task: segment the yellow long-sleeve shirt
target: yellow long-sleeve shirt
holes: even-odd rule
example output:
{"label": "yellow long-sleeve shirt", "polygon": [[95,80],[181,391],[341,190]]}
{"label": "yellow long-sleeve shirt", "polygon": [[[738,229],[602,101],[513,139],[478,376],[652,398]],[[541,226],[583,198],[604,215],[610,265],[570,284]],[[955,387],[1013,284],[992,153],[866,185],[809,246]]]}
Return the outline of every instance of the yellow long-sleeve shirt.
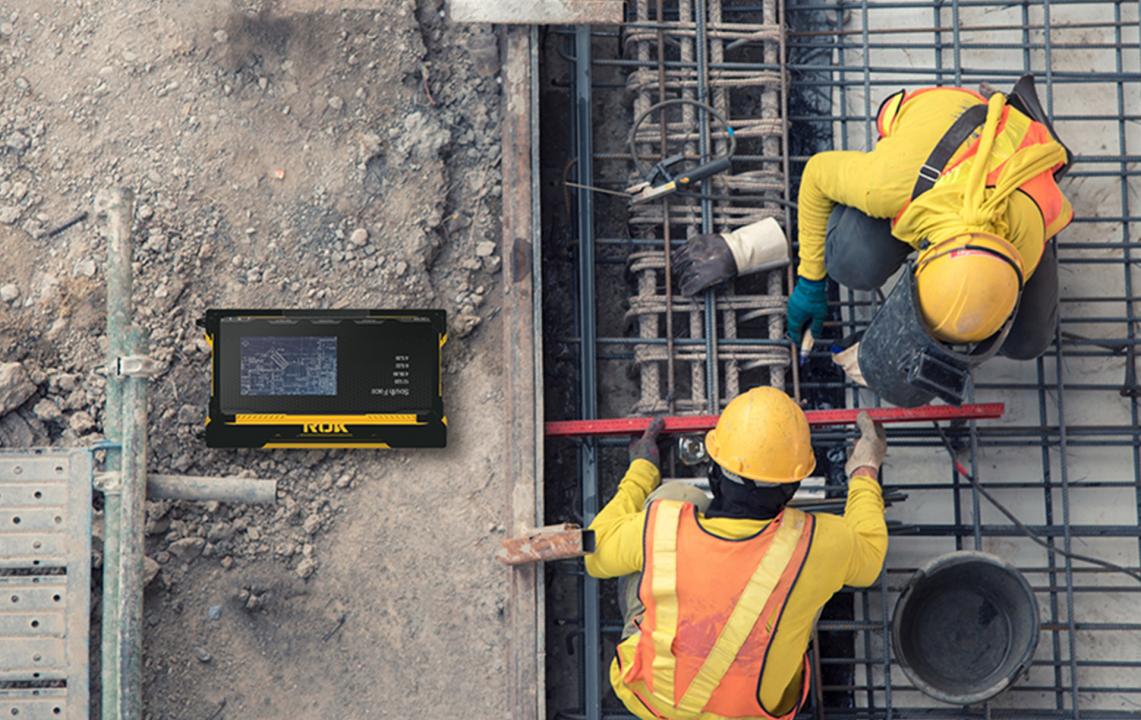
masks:
{"label": "yellow long-sleeve shirt", "polygon": [[[977,98],[955,89],[938,89],[919,94],[904,104],[895,121],[890,135],[879,140],[872,152],[832,151],[819,153],[810,158],[803,173],[798,198],[799,258],[798,275],[817,281],[825,276],[824,250],[827,221],[835,204],[851,206],[874,218],[892,218],[902,210],[910,198],[921,167],[958,116],[969,107],[978,103]],[[1008,239],[1021,254],[1026,279],[1032,275],[1038,264],[1047,236],[1042,212],[1028,195],[1018,190],[1011,196],[1007,208]],[[969,141],[961,146],[955,157],[969,145]]]}
{"label": "yellow long-sleeve shirt", "polygon": [[[881,487],[874,478],[858,476],[851,479],[844,516],[817,514],[813,542],[797,584],[793,588],[773,640],[759,689],[763,707],[776,711],[788,710],[797,699],[804,656],[820,608],[843,586],[867,587],[880,575],[887,548],[887,533]],[[643,530],[646,519],[644,501],[660,482],[660,471],[650,462],[636,459],[629,467],[613,497],[589,525],[595,534],[596,551],[585,558],[586,572],[597,578],[611,578],[641,572],[644,563]],[[768,524],[768,520],[706,518],[699,513],[698,520],[702,527],[720,538],[737,539],[754,535]],[[617,658],[611,663],[610,678],[616,694],[632,713],[645,720],[655,720],[622,683]],[[632,659],[633,645],[625,643],[617,649],[627,667]]]}

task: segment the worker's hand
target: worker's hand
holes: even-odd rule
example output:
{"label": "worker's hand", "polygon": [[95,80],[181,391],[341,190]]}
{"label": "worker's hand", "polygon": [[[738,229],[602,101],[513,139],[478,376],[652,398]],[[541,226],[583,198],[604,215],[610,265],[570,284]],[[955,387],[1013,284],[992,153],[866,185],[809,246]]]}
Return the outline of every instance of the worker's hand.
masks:
{"label": "worker's hand", "polygon": [[734,277],[784,266],[789,262],[789,247],[787,239],[779,223],[774,218],[766,218],[727,233],[701,235],[690,239],[686,245],[674,254],[673,261],[680,279],[682,294],[690,296]]}
{"label": "worker's hand", "polygon": [[653,463],[656,467],[660,467],[660,451],[657,444],[659,435],[664,427],[664,418],[655,418],[640,437],[632,442],[628,447],[630,463],[638,459],[643,459]]}
{"label": "worker's hand", "polygon": [[858,363],[860,343],[856,342],[847,348],[833,353],[832,356],[833,362],[841,368],[850,381],[860,386],[867,387],[867,383],[860,368]]}
{"label": "worker's hand", "polygon": [[737,266],[728,244],[721,234],[705,234],[690,238],[686,245],[674,252],[672,259],[672,264],[680,283],[682,295],[690,296],[737,276]]}
{"label": "worker's hand", "polygon": [[861,412],[857,417],[857,425],[861,433],[850,453],[844,469],[850,478],[861,468],[868,468],[871,472],[872,476],[878,478],[878,472],[883,462],[887,449],[886,436],[882,424],[872,420],[866,412]]}
{"label": "worker's hand", "polygon": [[827,279],[811,280],[801,277],[797,281],[787,304],[787,333],[795,345],[800,346],[805,326],[810,326],[812,333],[816,338],[821,338],[823,331],[823,324],[828,312],[827,295]]}

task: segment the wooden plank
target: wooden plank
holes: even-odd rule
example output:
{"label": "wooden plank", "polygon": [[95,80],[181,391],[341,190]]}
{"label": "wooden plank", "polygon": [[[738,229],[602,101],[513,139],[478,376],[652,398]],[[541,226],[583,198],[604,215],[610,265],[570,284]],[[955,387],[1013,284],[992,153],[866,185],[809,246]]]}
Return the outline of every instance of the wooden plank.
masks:
{"label": "wooden plank", "polygon": [[[537,313],[538,282],[535,270],[540,253],[533,183],[538,147],[533,148],[532,121],[536,106],[534,80],[537,38],[532,28],[512,27],[504,29],[502,149],[503,197],[502,227],[503,269],[503,307],[505,427],[505,477],[510,478],[507,526],[514,535],[542,524],[542,406],[539,320]],[[535,720],[545,717],[545,640],[542,566],[532,564],[511,567],[508,594],[508,628],[509,715],[517,720]]]}
{"label": "wooden plank", "polygon": [[457,22],[541,25],[554,24],[620,24],[623,20],[623,0],[449,0],[448,7],[451,19]]}

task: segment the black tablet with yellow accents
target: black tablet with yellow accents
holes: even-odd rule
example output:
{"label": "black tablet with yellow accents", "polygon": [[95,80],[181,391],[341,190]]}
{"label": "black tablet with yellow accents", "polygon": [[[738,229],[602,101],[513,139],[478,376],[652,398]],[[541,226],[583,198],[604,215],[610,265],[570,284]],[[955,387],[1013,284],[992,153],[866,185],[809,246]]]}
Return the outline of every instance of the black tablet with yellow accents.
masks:
{"label": "black tablet with yellow accents", "polygon": [[209,447],[300,448],[362,448],[445,447],[447,423],[442,397],[442,352],[446,339],[446,313],[442,310],[225,310],[208,310],[201,323],[212,350],[211,398],[204,436]]}

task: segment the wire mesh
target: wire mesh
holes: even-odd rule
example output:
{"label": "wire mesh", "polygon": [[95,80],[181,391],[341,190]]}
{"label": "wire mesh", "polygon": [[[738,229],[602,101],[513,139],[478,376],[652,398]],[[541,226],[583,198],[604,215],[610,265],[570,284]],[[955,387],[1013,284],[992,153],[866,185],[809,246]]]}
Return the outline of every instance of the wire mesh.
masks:
{"label": "wire mesh", "polygon": [[[1141,715],[1141,585],[1122,575],[1070,560],[1055,549],[1094,555],[1137,570],[1141,548],[1141,448],[1138,421],[1136,272],[1141,206],[1141,3],[1098,0],[983,2],[974,0],[857,2],[789,1],[782,17],[787,52],[775,62],[762,49],[772,36],[727,35],[729,25],[765,26],[764,4],[724,1],[717,22],[684,29],[699,41],[702,32],[745,56],[706,57],[706,71],[732,79],[787,72],[788,174],[793,190],[809,154],[826,149],[869,149],[875,142],[874,116],[881,100],[893,91],[939,84],[1006,89],[1021,75],[1032,72],[1057,131],[1077,157],[1062,187],[1075,207],[1075,223],[1059,236],[1061,312],[1052,347],[1034,362],[993,359],[976,372],[970,391],[974,400],[1006,402],[1008,415],[998,423],[951,428],[962,463],[1051,546],[1048,551],[1030,541],[983,501],[951,463],[931,427],[893,428],[884,487],[909,496],[888,510],[891,538],[886,570],[872,589],[844,589],[819,624],[823,701],[805,709],[802,715],[861,719],[946,717],[1123,718]],[[944,706],[917,691],[892,657],[890,612],[914,569],[932,557],[958,549],[983,549],[1016,564],[1031,582],[1040,603],[1041,637],[1028,677],[983,707]],[[563,615],[557,622],[569,632],[570,664],[580,671],[563,677],[578,687],[578,704],[551,708],[558,718],[629,718],[608,688],[607,669],[621,624],[614,605],[603,597],[596,617]],[[809,404],[875,405],[878,399],[830,372],[812,372],[798,384]],[[865,326],[878,301],[874,295],[843,290],[825,336],[839,337]],[[602,363],[635,359],[632,345],[666,348],[645,338],[578,335]],[[661,238],[591,238],[602,251],[585,273],[629,262],[628,256]],[[608,451],[620,462],[620,446],[600,442],[580,473],[593,474],[591,494],[605,501],[616,480],[598,469]],[[624,57],[615,42],[613,56],[596,58],[593,65],[642,72],[639,58]],[[842,459],[843,433],[817,435],[819,455]],[[620,148],[589,149],[598,164],[629,161]],[[680,79],[701,65],[698,54],[666,65]],[[706,6],[667,2],[666,18],[675,21]],[[625,84],[596,76],[591,88],[598,93],[622,93]],[[674,340],[673,354],[701,348],[702,337]],[[631,32],[654,33],[654,22],[640,17]],[[731,350],[741,339],[719,336],[718,346]],[[580,565],[559,570],[583,583]],[[820,352],[809,366],[828,367],[826,353]],[[589,387],[578,382],[579,393],[598,394],[594,378]]]}

